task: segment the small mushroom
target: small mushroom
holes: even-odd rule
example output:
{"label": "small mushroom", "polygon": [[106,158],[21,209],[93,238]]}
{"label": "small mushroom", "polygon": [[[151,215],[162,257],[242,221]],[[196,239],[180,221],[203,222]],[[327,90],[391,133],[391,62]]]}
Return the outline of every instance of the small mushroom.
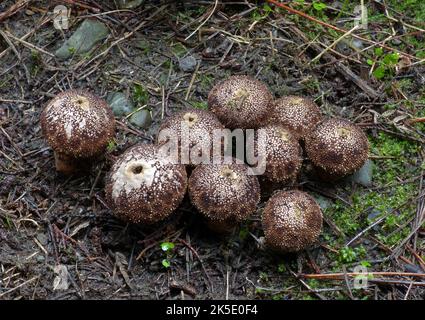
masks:
{"label": "small mushroom", "polygon": [[115,137],[115,122],[113,114],[108,104],[102,99],[91,93],[80,90],[69,90],[60,93],[46,105],[41,114],[41,126],[43,134],[48,143],[54,151],[56,170],[65,174],[70,174],[78,171],[81,167],[85,163],[104,152],[108,144]]}
{"label": "small mushroom", "polygon": [[258,180],[256,176],[248,174],[249,168],[244,164],[236,164],[233,159],[231,164],[214,164],[208,165],[202,164],[196,167],[189,178],[189,195],[193,204],[206,219],[210,228],[214,231],[221,232],[229,232],[240,222],[244,221],[255,211],[260,198],[260,189]]}
{"label": "small mushroom", "polygon": [[178,146],[178,156],[183,164],[189,164],[193,166],[213,158],[215,152],[218,154],[222,153],[222,145],[214,146],[214,130],[223,130],[224,127],[213,113],[207,110],[191,109],[192,110],[181,111],[167,118],[161,125],[157,139],[158,146],[170,141],[170,139],[176,138]]}
{"label": "small mushroom", "polygon": [[215,113],[222,123],[227,127],[233,129],[237,128],[246,129],[250,128],[254,129],[259,127],[266,123],[273,107],[272,101],[273,97],[271,93],[265,84],[249,76],[232,76],[227,79],[215,85],[208,95],[208,105],[210,110]]}
{"label": "small mushroom", "polygon": [[270,119],[270,123],[282,125],[290,130],[295,135],[297,139],[304,140],[305,138],[321,120],[322,118],[320,110],[316,103],[312,100],[308,98],[297,96],[286,96],[278,99],[273,103],[275,105],[273,114]]}
{"label": "small mushroom", "polygon": [[113,165],[107,178],[106,191],[106,198],[115,215],[125,221],[136,223],[152,224],[160,221],[168,217],[176,209],[183,199],[187,188],[187,175],[184,165],[179,164],[173,159],[164,155],[158,146],[149,144],[139,144],[129,149],[122,154]]}
{"label": "small mushroom", "polygon": [[268,181],[286,184],[290,184],[295,181],[302,166],[302,161],[301,148],[298,141],[291,131],[280,125],[268,125],[261,128],[256,132],[255,149],[255,156],[265,157],[265,166],[266,164],[264,175]]}
{"label": "small mushroom", "polygon": [[315,167],[317,172],[323,179],[332,181],[343,177],[354,172],[362,167],[368,158],[369,149],[369,145],[367,137],[361,128],[346,120],[333,118],[320,122],[306,139],[306,152]]}
{"label": "small mushroom", "polygon": [[262,223],[265,235],[265,242],[271,249],[281,252],[296,252],[307,248],[316,242],[321,232],[323,216],[320,207],[312,196],[304,192],[295,190],[289,191],[280,191],[274,194],[267,202],[262,216]]}

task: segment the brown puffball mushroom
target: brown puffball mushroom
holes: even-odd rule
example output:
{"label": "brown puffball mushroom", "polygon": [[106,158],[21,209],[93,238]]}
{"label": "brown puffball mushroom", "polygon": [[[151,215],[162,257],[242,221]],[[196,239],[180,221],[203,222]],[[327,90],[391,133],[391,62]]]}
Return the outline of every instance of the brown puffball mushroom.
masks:
{"label": "brown puffball mushroom", "polygon": [[209,226],[213,231],[222,232],[229,232],[240,222],[246,220],[249,216],[255,212],[258,203],[260,199],[260,189],[258,180],[256,176],[247,174],[249,169],[245,164],[235,164],[234,159],[232,164],[202,164],[196,167],[189,179],[189,195],[192,203],[207,220]]}
{"label": "brown puffball mushroom", "polygon": [[180,111],[165,119],[160,127],[157,139],[157,144],[162,145],[175,138],[178,145],[178,155],[179,159],[183,160],[184,164],[196,165],[202,162],[202,159],[208,160],[213,158],[213,152],[220,154],[222,152],[221,148],[217,150],[213,148],[214,137],[213,130],[222,130],[225,128],[218,119],[212,112],[206,110],[192,109],[190,110]]}
{"label": "brown puffball mushroom", "polygon": [[287,184],[293,183],[297,177],[302,165],[302,151],[298,141],[291,131],[280,125],[269,125],[259,129],[256,134],[255,147],[255,155],[258,156],[264,155],[266,163],[264,175],[269,181]]}
{"label": "brown puffball mushroom", "polygon": [[108,176],[105,190],[107,201],[116,216],[122,220],[134,223],[152,224],[160,221],[168,217],[176,209],[183,199],[187,188],[187,175],[184,165],[178,164],[173,159],[162,154],[158,146],[149,144],[139,144],[127,150],[119,157],[112,167]]}
{"label": "brown puffball mushroom", "polygon": [[308,98],[297,96],[286,96],[275,100],[273,113],[270,119],[270,124],[279,124],[289,129],[295,135],[297,139],[304,140],[305,138],[321,120],[322,116],[319,108],[315,102]]}
{"label": "brown puffball mushroom", "polygon": [[289,191],[279,191],[270,198],[266,204],[262,217],[262,223],[265,235],[265,242],[271,249],[281,252],[296,252],[307,248],[316,242],[321,232],[323,216],[320,207],[312,196],[304,192],[295,190]]}
{"label": "brown puffball mushroom", "polygon": [[81,90],[69,90],[60,93],[46,105],[41,114],[41,126],[43,135],[54,151],[56,170],[65,174],[70,174],[79,170],[79,166],[85,162],[101,154],[106,148],[108,144],[115,136],[115,120],[110,107],[104,100],[91,93]]}
{"label": "brown puffball mushroom", "polygon": [[343,177],[361,168],[368,158],[369,148],[369,143],[367,137],[361,128],[346,120],[333,118],[320,122],[306,139],[306,151],[313,164],[316,168],[317,173],[325,180],[335,180]]}
{"label": "brown puffball mushroom", "polygon": [[208,95],[208,106],[211,111],[216,114],[222,123],[228,128],[233,129],[237,128],[246,129],[250,128],[254,129],[259,127],[266,123],[271,113],[273,106],[273,96],[265,84],[249,76],[232,76],[227,79],[215,85]]}

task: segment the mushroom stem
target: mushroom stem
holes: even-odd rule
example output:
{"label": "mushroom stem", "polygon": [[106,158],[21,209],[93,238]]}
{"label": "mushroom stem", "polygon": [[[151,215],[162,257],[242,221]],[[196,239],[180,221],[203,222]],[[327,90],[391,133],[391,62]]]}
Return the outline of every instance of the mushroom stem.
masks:
{"label": "mushroom stem", "polygon": [[347,175],[343,174],[336,174],[328,172],[321,168],[313,165],[314,171],[316,175],[317,178],[325,182],[332,183],[337,181],[341,179],[345,176]]}
{"label": "mushroom stem", "polygon": [[61,173],[66,175],[70,175],[76,172],[77,169],[76,164],[76,160],[71,157],[62,153],[54,152],[55,164],[56,170]]}
{"label": "mushroom stem", "polygon": [[261,198],[264,200],[268,200],[273,194],[276,190],[279,190],[284,189],[290,186],[293,186],[294,181],[288,181],[282,182],[270,181],[267,177],[263,176],[262,175],[259,179],[261,194]]}
{"label": "mushroom stem", "polygon": [[80,173],[86,174],[96,162],[102,159],[102,155],[95,156],[84,158],[75,158],[66,154],[54,151],[55,164],[56,170],[64,175],[70,175]]}
{"label": "mushroom stem", "polygon": [[206,223],[209,229],[214,232],[218,234],[226,235],[230,234],[235,230],[238,225],[235,221],[230,219],[224,220],[220,220],[206,219]]}

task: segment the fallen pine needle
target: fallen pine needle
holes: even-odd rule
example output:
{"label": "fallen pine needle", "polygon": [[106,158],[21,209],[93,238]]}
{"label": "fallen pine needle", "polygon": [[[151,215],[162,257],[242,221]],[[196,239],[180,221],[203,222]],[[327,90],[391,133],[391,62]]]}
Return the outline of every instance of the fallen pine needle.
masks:
{"label": "fallen pine needle", "polygon": [[365,273],[357,272],[353,272],[349,273],[339,273],[317,274],[299,274],[298,277],[310,279],[328,279],[330,280],[335,279],[337,280],[342,279],[346,276],[353,277],[359,276],[384,277],[393,277],[397,276],[404,277],[414,277],[425,278],[425,273],[419,273],[397,272],[363,272]]}

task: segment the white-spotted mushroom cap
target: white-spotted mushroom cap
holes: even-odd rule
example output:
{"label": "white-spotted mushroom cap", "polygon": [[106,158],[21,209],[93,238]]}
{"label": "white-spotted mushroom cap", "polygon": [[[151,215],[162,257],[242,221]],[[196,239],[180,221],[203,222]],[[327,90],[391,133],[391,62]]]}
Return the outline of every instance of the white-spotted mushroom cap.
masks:
{"label": "white-spotted mushroom cap", "polygon": [[215,113],[222,123],[228,128],[234,129],[237,128],[246,129],[250,128],[254,129],[259,127],[266,123],[272,111],[273,105],[273,96],[265,84],[249,76],[232,76],[227,79],[215,85],[208,95],[208,106],[211,111]]}
{"label": "white-spotted mushroom cap", "polygon": [[150,224],[158,222],[166,218],[176,209],[183,199],[187,188],[187,175],[184,165],[176,164],[175,159],[168,157],[161,153],[158,146],[149,144],[139,144],[129,149],[123,153],[113,165],[107,179],[106,190],[106,197],[115,215],[123,220],[135,223],[141,223]]}
{"label": "white-spotted mushroom cap", "polygon": [[255,144],[255,152],[256,156],[263,156],[266,160],[266,165],[264,175],[269,181],[284,183],[291,183],[295,181],[301,168],[302,164],[301,148],[298,141],[291,131],[280,125],[268,125],[257,130]]}
{"label": "white-spotted mushroom cap", "polygon": [[234,162],[230,164],[202,164],[196,167],[189,178],[189,193],[192,203],[208,220],[219,221],[229,221],[240,222],[247,219],[255,211],[260,198],[260,189],[258,180],[256,176],[247,174],[249,169],[245,164],[238,164]]}
{"label": "white-spotted mushroom cap", "polygon": [[262,223],[265,235],[265,241],[268,246],[276,251],[285,252],[294,252],[305,249],[316,242],[321,232],[323,216],[320,207],[312,196],[304,192],[295,190],[289,191],[279,191],[270,198],[266,204],[262,217]]}
{"label": "white-spotted mushroom cap", "polygon": [[69,90],[60,93],[46,105],[41,115],[41,126],[43,134],[49,144],[55,152],[77,158],[88,158],[98,155],[104,151],[108,144],[115,137],[115,120],[111,109],[107,103],[102,99],[91,93],[80,90]]}
{"label": "white-spotted mushroom cap", "polygon": [[[222,153],[222,143],[214,147],[214,130],[221,130],[226,129],[212,112],[206,110],[192,109],[190,110],[180,111],[165,119],[160,127],[157,139],[158,146],[170,142],[173,138],[178,147],[178,155],[184,164],[188,164],[195,165],[201,163],[203,159],[208,160],[212,159],[214,152],[218,154]],[[195,157],[195,160],[191,157]]]}
{"label": "white-spotted mushroom cap", "polygon": [[292,133],[299,139],[303,140],[321,120],[322,118],[320,110],[316,103],[312,99],[296,96],[286,96],[275,100],[274,105],[275,105],[273,113],[270,119],[270,123],[275,124],[279,124],[284,126],[291,130]]}
{"label": "white-spotted mushroom cap", "polygon": [[329,176],[329,178],[333,177],[338,178],[351,173],[361,168],[368,158],[369,149],[369,145],[367,137],[361,128],[346,120],[333,118],[320,122],[306,139],[306,151],[313,164]]}

